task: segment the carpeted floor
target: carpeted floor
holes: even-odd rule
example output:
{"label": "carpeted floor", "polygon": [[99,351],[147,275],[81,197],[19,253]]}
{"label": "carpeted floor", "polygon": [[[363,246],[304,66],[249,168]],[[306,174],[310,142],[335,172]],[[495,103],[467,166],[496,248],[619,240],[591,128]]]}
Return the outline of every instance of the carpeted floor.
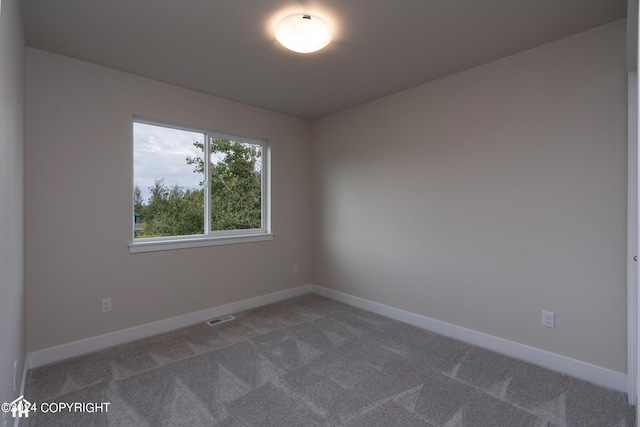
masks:
{"label": "carpeted floor", "polygon": [[634,425],[635,409],[626,403],[626,395],[610,390],[312,294],[302,296],[237,314],[237,320],[215,326],[201,324],[33,369],[28,372],[25,398],[33,403],[84,402],[109,402],[108,412],[81,413],[64,411],[56,414],[37,412],[22,420],[21,426],[347,426],[351,427],[396,426],[559,426],[630,427]]}

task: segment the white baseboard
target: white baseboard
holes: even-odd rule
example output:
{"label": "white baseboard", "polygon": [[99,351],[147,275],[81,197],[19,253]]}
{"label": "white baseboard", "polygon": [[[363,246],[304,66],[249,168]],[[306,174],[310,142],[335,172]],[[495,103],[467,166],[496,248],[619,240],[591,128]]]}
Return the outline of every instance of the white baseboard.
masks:
{"label": "white baseboard", "polygon": [[516,358],[618,391],[627,392],[627,375],[581,361],[522,344],[486,334],[385,305],[312,284],[312,292],[331,299],[335,300],[429,330],[512,357]]}
{"label": "white baseboard", "polygon": [[[22,376],[20,389],[19,396],[24,396],[26,381],[27,372],[30,368],[30,358],[28,353],[25,357]],[[14,427],[19,427],[20,423],[22,419],[21,417],[15,417],[14,422]]]}
{"label": "white baseboard", "polygon": [[246,310],[308,293],[313,293],[429,330],[516,358],[615,390],[623,392],[627,392],[627,375],[574,359],[444,322],[316,285],[305,285],[298,287],[273,293],[147,324],[29,353],[26,360],[23,375],[23,388],[25,380],[26,370],[68,358],[80,355],[198,323],[213,318]]}
{"label": "white baseboard", "polygon": [[114,332],[28,353],[28,358],[30,362],[30,367],[33,368],[72,357],[77,356],[138,339],[144,338],[201,322],[217,317],[239,312],[311,292],[313,285],[305,285],[290,289],[203,310]]}

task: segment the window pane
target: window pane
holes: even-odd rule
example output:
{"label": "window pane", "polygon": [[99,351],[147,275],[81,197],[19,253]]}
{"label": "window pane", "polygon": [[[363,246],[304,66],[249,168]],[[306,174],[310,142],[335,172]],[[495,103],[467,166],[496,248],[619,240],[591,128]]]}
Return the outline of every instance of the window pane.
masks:
{"label": "window pane", "polygon": [[211,220],[210,227],[212,231],[223,230],[257,229],[262,227],[262,169],[263,149],[261,145],[245,143],[221,138],[211,138],[210,142],[211,164]]}
{"label": "window pane", "polygon": [[204,174],[204,134],[200,133],[160,126],[134,122],[134,237],[139,238],[204,234],[204,192],[203,188]]}

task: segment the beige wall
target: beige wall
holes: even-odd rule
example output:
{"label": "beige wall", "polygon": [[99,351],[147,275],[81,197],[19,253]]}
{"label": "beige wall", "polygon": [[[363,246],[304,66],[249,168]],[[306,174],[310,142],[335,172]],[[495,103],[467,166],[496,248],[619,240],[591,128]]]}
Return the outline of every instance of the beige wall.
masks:
{"label": "beige wall", "polygon": [[[26,137],[25,147],[26,179],[26,280],[27,284],[28,350],[33,351],[310,283],[311,279],[310,222],[309,122],[37,50],[27,48]],[[131,238],[132,192],[132,114],[181,124],[270,140],[272,155],[272,225],[275,236],[274,241],[147,253],[130,254],[127,246]],[[106,314],[100,312],[100,299],[112,297],[113,312]],[[300,264],[300,273],[294,276],[291,271],[295,263]]]}
{"label": "beige wall", "polygon": [[0,190],[0,339],[0,402],[9,402],[18,396],[19,391],[14,391],[14,361],[18,362],[18,380],[22,377],[23,364],[25,359],[25,324],[23,232],[23,174],[24,80],[24,44],[19,6],[18,0],[4,0],[1,5],[0,22]]}
{"label": "beige wall", "polygon": [[[621,372],[626,372],[626,117],[625,26],[624,19],[321,119],[313,123],[314,240],[315,284]],[[555,311],[556,329],[541,328],[541,310]]]}

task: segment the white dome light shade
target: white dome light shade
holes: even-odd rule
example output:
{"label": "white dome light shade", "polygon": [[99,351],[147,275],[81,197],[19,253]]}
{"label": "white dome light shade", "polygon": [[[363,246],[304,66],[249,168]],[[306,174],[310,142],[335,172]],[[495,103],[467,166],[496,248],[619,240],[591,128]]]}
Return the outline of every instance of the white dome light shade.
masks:
{"label": "white dome light shade", "polygon": [[278,42],[290,50],[301,53],[310,53],[321,49],[328,45],[331,40],[331,28],[327,22],[315,16],[301,13],[285,17],[276,27],[275,36]]}

